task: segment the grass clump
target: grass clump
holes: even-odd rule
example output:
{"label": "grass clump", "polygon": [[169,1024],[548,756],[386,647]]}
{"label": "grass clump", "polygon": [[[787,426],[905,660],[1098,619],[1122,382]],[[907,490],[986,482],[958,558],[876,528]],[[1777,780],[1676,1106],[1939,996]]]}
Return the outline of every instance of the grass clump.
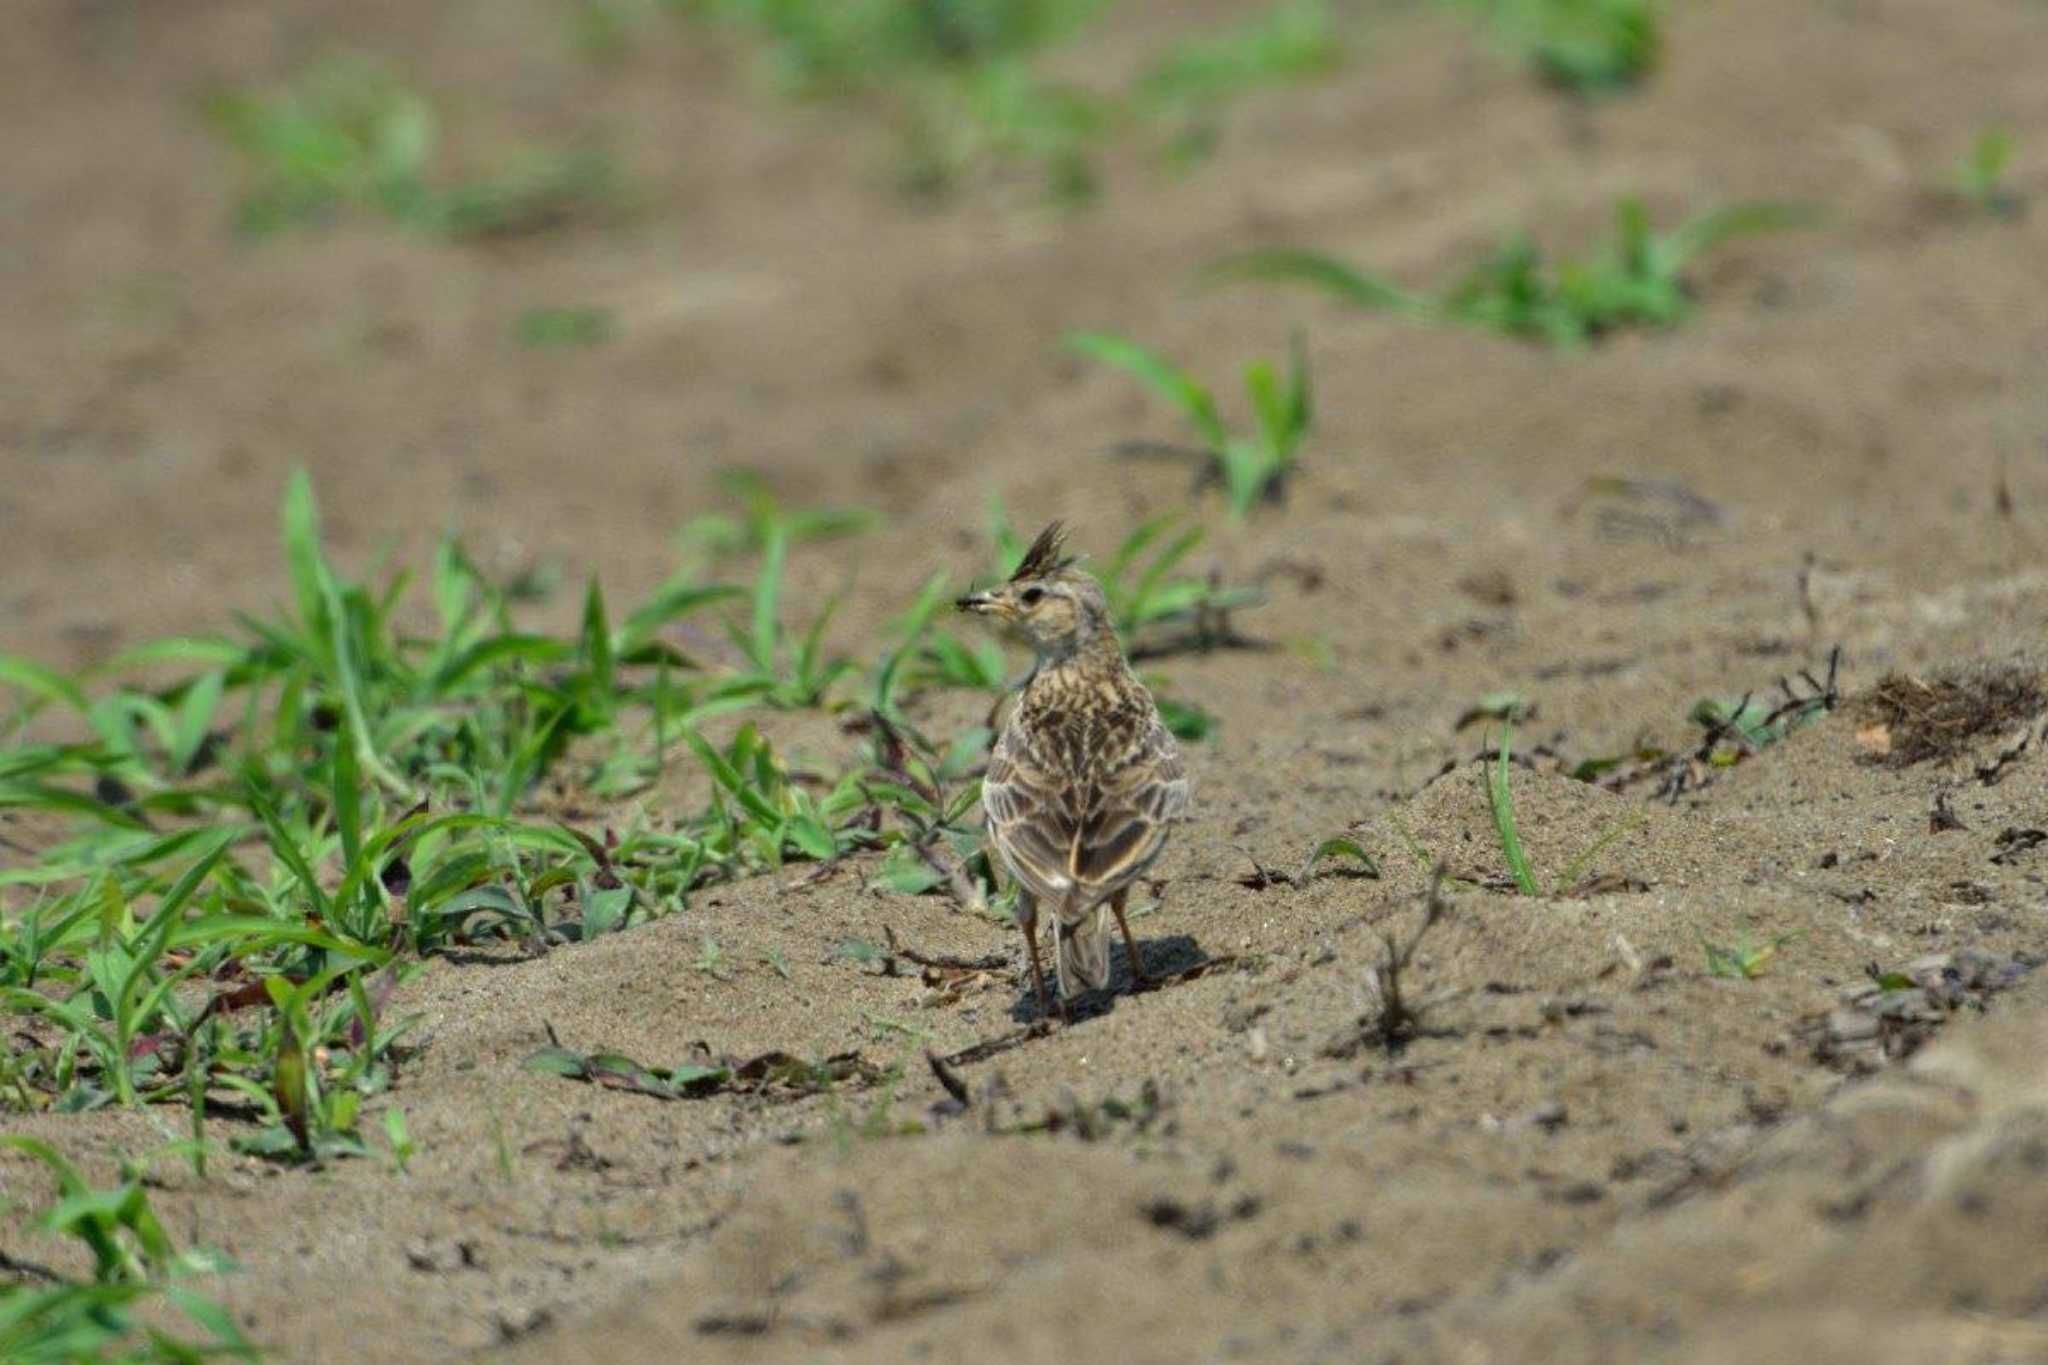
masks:
{"label": "grass clump", "polygon": [[1212,391],[1163,357],[1126,337],[1106,333],[1079,333],[1068,336],[1067,347],[1082,356],[1122,369],[1180,412],[1200,442],[1193,448],[1138,442],[1119,447],[1121,453],[1187,460],[1198,465],[1196,488],[1220,487],[1234,518],[1242,519],[1261,503],[1279,504],[1284,498],[1286,481],[1297,469],[1299,452],[1313,422],[1313,404],[1305,341],[1296,333],[1284,382],[1270,362],[1254,361],[1245,368],[1244,381],[1253,417],[1253,429],[1249,435],[1234,435],[1225,424]]}
{"label": "grass clump", "polygon": [[[1169,165],[1188,166],[1215,148],[1225,107],[1256,89],[1299,82],[1326,73],[1341,61],[1342,47],[1328,0],[1286,0],[1219,33],[1188,37],[1146,62],[1130,77],[1092,87],[1056,79],[1043,69],[1047,54],[1082,35],[1110,3],[1103,0],[684,0],[673,8],[749,36],[762,50],[772,83],[793,96],[864,103],[897,129],[901,152],[900,182],[909,191],[935,197],[977,180],[1002,180],[1019,171],[1036,174],[1049,201],[1072,208],[1097,195],[1096,154],[1114,136],[1166,125]],[[611,54],[635,25],[623,0],[590,8],[592,50]]]}
{"label": "grass clump", "polygon": [[1094,193],[1089,147],[1114,118],[1107,100],[1041,75],[1032,59],[1082,29],[1104,6],[1104,0],[946,0],[908,5],[896,0],[698,0],[680,7],[686,13],[746,33],[760,46],[773,84],[796,97],[845,99],[875,105],[900,131],[906,188],[928,193],[945,192],[981,170],[1034,165],[1055,201],[1082,202]]}
{"label": "grass clump", "polygon": [[1795,206],[1765,202],[1737,204],[1703,214],[1666,233],[1652,230],[1643,202],[1629,197],[1617,206],[1615,239],[1594,256],[1548,264],[1533,239],[1522,233],[1509,238],[1494,254],[1441,293],[1419,293],[1318,251],[1288,248],[1257,251],[1223,261],[1210,269],[1210,278],[1306,284],[1349,306],[1434,323],[1471,327],[1575,351],[1607,334],[1627,328],[1667,329],[1688,319],[1697,302],[1686,272],[1703,255],[1730,240],[1810,222],[1811,214]]}
{"label": "grass clump", "polygon": [[1637,87],[1653,73],[1663,51],[1663,0],[1458,0],[1476,12],[1506,47],[1520,55],[1545,82],[1583,97],[1608,94]]}
{"label": "grass clump", "polygon": [[[405,1024],[384,1018],[381,1004],[412,957],[496,937],[537,952],[676,908],[696,885],[795,857],[832,859],[863,834],[846,830],[863,798],[851,778],[813,791],[797,782],[750,726],[719,747],[697,732],[700,721],[736,706],[814,696],[839,672],[807,639],[785,671],[717,675],[662,637],[665,628],[734,592],[674,579],[616,623],[593,582],[576,633],[563,638],[516,629],[508,591],[489,582],[452,540],[436,552],[425,613],[408,604],[409,574],[376,589],[345,579],[325,557],[310,482],[296,477],[284,498],[285,551],[293,605],[268,618],[242,617],[243,638],[199,637],[146,644],[111,667],[184,671],[172,683],[92,694],[93,681],[0,655],[0,683],[19,698],[0,755],[0,808],[42,813],[67,830],[0,876],[0,1002],[27,1022],[0,1068],[0,1105],[78,1110],[109,1104],[185,1103],[201,1127],[210,1096],[229,1091],[258,1116],[246,1149],[300,1160],[362,1154],[361,1115],[406,1060]],[[602,838],[527,817],[537,785],[555,779],[614,796],[652,781],[673,742],[692,749],[714,781],[710,808],[659,831],[634,821]],[[757,656],[782,650],[772,572],[755,592]]]}
{"label": "grass clump", "polygon": [[1300,84],[1326,76],[1341,66],[1346,47],[1327,0],[1286,0],[1224,31],[1187,38],[1154,60],[1137,81],[1136,100],[1148,117],[1171,127],[1167,156],[1169,164],[1186,167],[1212,153],[1221,139],[1221,117],[1231,103],[1262,89]]}
{"label": "grass clump", "polygon": [[[178,1282],[188,1276],[233,1270],[233,1262],[210,1252],[176,1249],[152,1209],[140,1169],[126,1169],[119,1187],[97,1190],[71,1162],[38,1138],[0,1135],[0,1146],[38,1160],[56,1178],[58,1202],[36,1219],[40,1231],[74,1239],[88,1251],[94,1267],[90,1281],[72,1281],[51,1276],[47,1281],[0,1284],[0,1358],[26,1365],[108,1359],[155,1362],[191,1361],[211,1357],[256,1361],[262,1354],[246,1341],[226,1308]],[[153,1322],[146,1325],[134,1313],[154,1300],[166,1303],[203,1335],[192,1339]]]}
{"label": "grass clump", "polygon": [[715,560],[743,554],[762,554],[778,534],[786,546],[863,534],[880,523],[880,515],[864,508],[824,505],[788,506],[774,493],[767,480],[754,470],[730,469],[716,475],[717,486],[737,508],[737,512],[708,514],[693,518],[677,533],[676,544],[687,560],[706,556]]}
{"label": "grass clump", "polygon": [[613,190],[609,161],[591,150],[535,153],[489,176],[443,184],[433,171],[440,133],[432,105],[383,62],[349,53],[318,61],[272,94],[224,88],[208,95],[202,108],[208,124],[249,166],[252,184],[236,213],[242,231],[259,236],[294,225],[330,221],[346,213],[373,213],[418,230],[466,241],[544,231],[603,204]]}

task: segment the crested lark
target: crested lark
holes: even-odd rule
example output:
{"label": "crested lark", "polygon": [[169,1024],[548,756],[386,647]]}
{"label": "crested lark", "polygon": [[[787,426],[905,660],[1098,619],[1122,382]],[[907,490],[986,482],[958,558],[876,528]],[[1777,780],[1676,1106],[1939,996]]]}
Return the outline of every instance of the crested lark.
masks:
{"label": "crested lark", "polygon": [[1110,981],[1108,915],[1113,913],[1127,948],[1134,984],[1146,978],[1124,914],[1129,888],[1161,853],[1171,824],[1186,808],[1190,791],[1177,743],[1164,726],[1150,693],[1130,669],[1109,618],[1107,601],[1100,585],[1063,555],[1063,527],[1055,521],[1038,536],[1009,582],[959,599],[957,607],[992,618],[1033,648],[1036,660],[992,753],[982,791],[995,850],[1019,889],[1016,918],[1026,936],[1040,1017],[1050,1014],[1035,932],[1038,909],[1050,910],[1055,928],[1061,1017],[1071,996]]}

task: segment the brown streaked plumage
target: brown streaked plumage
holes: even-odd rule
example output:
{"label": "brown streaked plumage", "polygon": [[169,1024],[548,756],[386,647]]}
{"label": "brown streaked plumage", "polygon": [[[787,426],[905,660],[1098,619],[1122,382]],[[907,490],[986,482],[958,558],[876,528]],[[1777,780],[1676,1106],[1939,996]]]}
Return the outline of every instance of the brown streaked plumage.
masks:
{"label": "brown streaked plumage", "polygon": [[1017,918],[1027,937],[1033,981],[1042,1016],[1049,1008],[1034,932],[1038,909],[1050,909],[1055,926],[1062,1015],[1072,994],[1109,984],[1108,917],[1113,914],[1125,940],[1134,982],[1145,978],[1123,909],[1130,886],[1152,864],[1188,803],[1189,787],[1177,743],[1166,729],[1149,692],[1131,671],[1112,626],[1102,588],[1064,554],[1064,528],[1056,521],[1039,534],[1010,581],[958,600],[958,608],[992,617],[1033,648],[1036,662],[995,745],[982,788],[992,844],[1019,888]]}

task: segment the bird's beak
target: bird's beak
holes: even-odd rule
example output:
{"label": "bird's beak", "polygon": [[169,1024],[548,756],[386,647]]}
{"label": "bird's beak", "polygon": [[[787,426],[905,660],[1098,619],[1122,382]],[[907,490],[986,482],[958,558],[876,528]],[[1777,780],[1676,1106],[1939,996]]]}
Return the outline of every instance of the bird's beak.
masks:
{"label": "bird's beak", "polygon": [[955,600],[955,606],[959,611],[986,614],[996,606],[994,595],[986,591],[970,593]]}

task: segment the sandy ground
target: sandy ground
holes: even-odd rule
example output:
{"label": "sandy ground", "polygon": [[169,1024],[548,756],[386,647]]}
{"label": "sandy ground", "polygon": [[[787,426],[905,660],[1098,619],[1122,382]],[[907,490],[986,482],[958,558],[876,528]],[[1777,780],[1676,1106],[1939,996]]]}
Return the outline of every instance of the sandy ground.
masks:
{"label": "sandy ground", "polygon": [[[1288,508],[1214,535],[1202,559],[1272,594],[1241,626],[1280,648],[1164,660],[1158,673],[1222,721],[1188,756],[1198,802],[1136,927],[1155,972],[1229,955],[1232,963],[957,1067],[973,1104],[955,1114],[920,1059],[1009,1035],[1028,1012],[1015,933],[933,899],[887,895],[856,865],[822,882],[761,878],[700,894],[685,914],[583,947],[432,963],[396,999],[425,1043],[396,1088],[421,1151],[407,1177],[361,1160],[306,1173],[231,1159],[203,1187],[166,1163],[154,1198],[179,1236],[229,1250],[244,1268],[213,1286],[287,1360],[410,1360],[503,1349],[509,1359],[2026,1361],[2048,1359],[2048,1074],[2044,848],[2001,836],[2048,824],[2043,716],[2018,717],[1922,764],[1872,763],[1868,695],[1887,674],[2042,667],[2048,492],[2048,215],[1972,217],[1932,192],[1985,124],[2018,132],[2017,186],[2048,193],[2048,26],[2020,0],[1680,6],[1666,70],[1638,97],[1571,109],[1433,9],[1356,8],[1359,53],[1334,80],[1244,105],[1213,164],[1183,181],[1112,155],[1099,208],[1058,217],[992,194],[915,212],[882,183],[885,146],[858,122],[774,105],[720,53],[679,35],[648,42],[614,70],[579,64],[550,5],[293,4],[37,4],[0,54],[0,294],[2,645],[71,667],[283,596],[273,509],[292,465],[313,469],[340,559],[417,555],[451,525],[498,571],[549,561],[629,598],[668,571],[680,522],[717,506],[716,470],[754,467],[791,495],[879,506],[882,530],[798,552],[791,579],[816,593],[851,587],[834,635],[862,655],[930,571],[979,569],[982,506],[998,491],[1022,523],[1062,514],[1097,553],[1187,494],[1177,472],[1103,457],[1114,440],[1179,433],[1125,381],[1058,357],[1067,328],[1125,330],[1221,378],[1309,323],[1322,418]],[[609,135],[637,190],[629,220],[485,249],[437,244],[371,222],[249,246],[226,230],[237,171],[188,113],[208,80],[274,77],[334,42],[398,54],[445,102],[461,138]],[[1567,357],[1259,291],[1190,291],[1195,266],[1252,244],[1310,243],[1425,283],[1453,273],[1516,224],[1575,244],[1637,190],[1664,221],[1751,196],[1821,205],[1821,225],[1728,248],[1698,273],[1704,305],[1687,329]],[[1674,801],[1568,780],[1558,759],[1696,742],[1692,702],[1770,686],[1839,646],[1844,707]],[[674,1065],[693,1044],[909,1063],[894,1090],[664,1102],[520,1070],[551,1026],[566,1044]],[[1602,834],[1638,819],[1583,869],[1590,895],[1506,895],[1465,708],[1503,687],[1536,701],[1514,780],[1526,844],[1547,887]],[[1928,1025],[1884,1023],[1880,1042],[1934,1041],[1869,1078],[1841,1000],[1867,977],[1938,955]],[[1372,1036],[1371,970],[1424,913],[1433,858],[1462,880],[1407,968],[1423,1029],[1397,1052]],[[7,1117],[101,1169],[182,1133],[179,1114]],[[925,953],[1009,956],[956,1000],[833,951],[889,929]],[[588,354],[520,351],[509,323],[536,303],[610,306],[620,336]],[[1084,60],[1108,68],[1222,6],[1126,6]],[[1383,876],[1248,886],[1346,829],[1379,855]],[[861,741],[815,719],[768,717],[772,738],[837,763]],[[1785,941],[1756,980],[1709,977],[1702,944]],[[1706,503],[1601,493],[1611,475],[1685,489]],[[729,983],[690,970],[708,932],[737,967]],[[39,1199],[39,1176],[3,1164],[9,1198]]]}

